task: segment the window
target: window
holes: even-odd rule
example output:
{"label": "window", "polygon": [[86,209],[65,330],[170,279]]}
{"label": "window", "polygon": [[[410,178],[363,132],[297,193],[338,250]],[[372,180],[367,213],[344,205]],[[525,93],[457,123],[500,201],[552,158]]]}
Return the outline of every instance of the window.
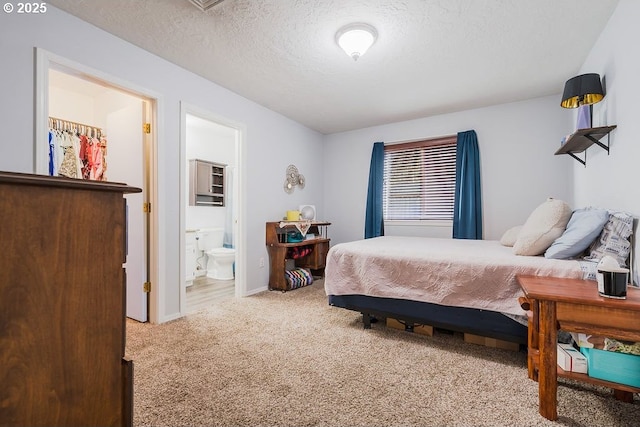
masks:
{"label": "window", "polygon": [[415,142],[385,145],[384,164],[383,215],[385,220],[453,220],[455,184],[456,152],[456,136],[435,139]]}

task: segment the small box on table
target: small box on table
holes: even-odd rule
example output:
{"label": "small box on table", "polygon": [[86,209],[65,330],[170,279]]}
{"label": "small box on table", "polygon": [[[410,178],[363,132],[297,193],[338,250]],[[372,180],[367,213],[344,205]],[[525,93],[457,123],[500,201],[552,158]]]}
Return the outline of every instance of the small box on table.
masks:
{"label": "small box on table", "polygon": [[582,373],[586,374],[588,371],[588,367],[587,358],[571,345],[567,344],[557,343],[557,363],[564,371],[571,372]]}

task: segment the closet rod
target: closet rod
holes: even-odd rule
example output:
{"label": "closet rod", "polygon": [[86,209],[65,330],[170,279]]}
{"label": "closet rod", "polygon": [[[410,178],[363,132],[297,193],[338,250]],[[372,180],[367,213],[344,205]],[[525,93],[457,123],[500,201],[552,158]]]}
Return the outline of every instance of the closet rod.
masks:
{"label": "closet rod", "polygon": [[100,137],[103,133],[102,129],[96,126],[89,125],[77,122],[76,122],[49,116],[49,124],[51,128],[62,130],[70,128],[77,130],[78,128],[89,129],[93,130]]}

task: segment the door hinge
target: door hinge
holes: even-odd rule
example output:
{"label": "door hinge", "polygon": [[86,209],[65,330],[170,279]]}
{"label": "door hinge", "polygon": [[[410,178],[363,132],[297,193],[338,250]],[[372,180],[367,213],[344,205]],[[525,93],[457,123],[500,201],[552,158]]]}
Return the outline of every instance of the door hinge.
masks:
{"label": "door hinge", "polygon": [[143,290],[145,293],[149,293],[151,289],[151,282],[145,282],[143,285]]}
{"label": "door hinge", "polygon": [[147,134],[150,134],[151,132],[151,124],[149,123],[144,123],[143,126],[143,132]]}
{"label": "door hinge", "polygon": [[146,213],[150,213],[151,211],[151,204],[150,202],[147,202],[143,203],[143,212]]}

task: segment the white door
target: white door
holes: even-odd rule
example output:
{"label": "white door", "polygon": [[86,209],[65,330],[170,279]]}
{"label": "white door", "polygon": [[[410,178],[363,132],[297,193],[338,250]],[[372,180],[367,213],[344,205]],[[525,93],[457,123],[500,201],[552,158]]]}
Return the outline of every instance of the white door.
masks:
{"label": "white door", "polygon": [[146,199],[145,177],[146,171],[143,125],[143,119],[144,101],[138,101],[133,105],[126,107],[109,114],[107,118],[107,180],[117,182],[121,182],[134,187],[143,188],[143,193],[126,194],[128,223],[127,227],[127,257],[125,266],[127,274],[126,311],[127,317],[143,322],[148,321],[148,298],[143,286],[148,279],[147,256],[147,214],[143,212],[143,204]]}

